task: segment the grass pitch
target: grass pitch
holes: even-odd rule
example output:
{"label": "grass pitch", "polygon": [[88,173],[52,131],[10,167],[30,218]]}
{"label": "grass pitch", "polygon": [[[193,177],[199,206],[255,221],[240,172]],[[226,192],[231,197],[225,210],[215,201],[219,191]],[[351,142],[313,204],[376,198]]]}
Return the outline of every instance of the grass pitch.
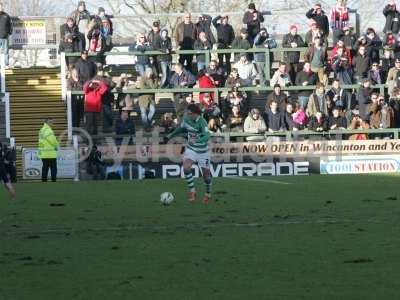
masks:
{"label": "grass pitch", "polygon": [[[185,199],[186,188],[183,180],[125,182],[39,183],[17,184],[18,197],[15,202],[8,201],[4,192],[0,189],[0,299],[14,300],[25,299],[278,299],[400,299],[400,207],[399,176],[358,176],[318,176],[273,178],[288,184],[267,181],[270,177],[244,180],[230,179],[214,179],[214,200],[207,206],[200,203],[189,204]],[[170,190],[175,196],[174,204],[164,207],[159,202],[159,194]]]}

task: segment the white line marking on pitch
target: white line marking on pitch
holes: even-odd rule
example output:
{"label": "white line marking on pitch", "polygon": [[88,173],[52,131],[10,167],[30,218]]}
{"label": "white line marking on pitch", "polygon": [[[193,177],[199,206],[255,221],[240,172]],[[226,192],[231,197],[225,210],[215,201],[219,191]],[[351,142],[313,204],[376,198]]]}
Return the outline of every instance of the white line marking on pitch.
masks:
{"label": "white line marking on pitch", "polygon": [[227,177],[225,178],[231,179],[247,181],[262,182],[277,184],[289,185],[293,184],[292,183],[280,181],[265,179],[253,179],[241,177]]}

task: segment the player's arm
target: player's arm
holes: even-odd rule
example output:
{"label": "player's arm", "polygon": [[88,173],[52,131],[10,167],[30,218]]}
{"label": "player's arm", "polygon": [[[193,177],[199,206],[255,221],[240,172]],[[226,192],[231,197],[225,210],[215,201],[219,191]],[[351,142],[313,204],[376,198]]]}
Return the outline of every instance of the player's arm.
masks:
{"label": "player's arm", "polygon": [[210,137],[211,136],[209,131],[208,128],[207,122],[203,119],[201,120],[202,124],[201,128],[202,130],[199,136],[198,142],[201,143],[207,143],[209,141]]}
{"label": "player's arm", "polygon": [[187,132],[187,131],[182,125],[178,127],[174,130],[174,131],[167,135],[166,134],[166,139],[167,141],[173,138],[173,137],[181,135]]}

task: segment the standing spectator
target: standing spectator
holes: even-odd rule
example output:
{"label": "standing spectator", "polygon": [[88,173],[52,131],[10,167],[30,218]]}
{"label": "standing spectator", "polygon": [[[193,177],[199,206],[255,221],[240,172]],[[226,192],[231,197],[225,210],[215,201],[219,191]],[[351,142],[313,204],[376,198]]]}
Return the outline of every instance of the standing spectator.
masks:
{"label": "standing spectator", "polygon": [[90,80],[96,75],[97,69],[96,64],[90,60],[88,58],[88,52],[89,51],[85,50],[81,52],[81,56],[78,60],[75,65],[75,68],[77,72],[77,74],[80,80],[82,85],[89,80]]}
{"label": "standing spectator", "polygon": [[[75,129],[80,127],[80,123],[83,117],[84,109],[84,100],[82,95],[71,95],[72,117],[72,125]],[[81,81],[75,68],[73,68],[70,72],[70,77],[67,82],[67,90],[70,91],[82,91],[83,87],[83,85]]]}
{"label": "standing spectator", "polygon": [[91,16],[89,12],[87,10],[85,1],[79,1],[78,6],[78,7],[70,16],[74,21],[74,22],[78,27],[79,31],[81,35],[81,40],[84,41],[83,45],[83,49],[88,49],[89,45],[89,41],[87,38],[87,36],[89,24],[91,20]]}
{"label": "standing spectator", "polygon": [[218,87],[224,86],[225,81],[223,69],[219,67],[218,62],[215,60],[211,60],[208,67],[206,69],[206,73],[210,75],[214,81],[214,84]]}
{"label": "standing spectator", "polygon": [[368,107],[371,101],[371,99],[375,101],[378,97],[376,94],[372,94],[372,91],[370,87],[370,82],[367,78],[362,81],[362,85],[358,90],[356,98],[358,103],[359,115],[363,121],[368,121],[369,119]]}
{"label": "standing spectator", "polygon": [[172,49],[172,43],[171,39],[168,35],[168,30],[163,28],[159,36],[155,36],[153,42],[153,46],[154,50],[158,50],[166,54],[160,55],[156,58],[161,70],[161,74],[162,74],[161,78],[160,87],[164,87],[168,84],[169,78],[169,74],[171,69],[172,61],[172,57],[171,53]]}
{"label": "standing spectator", "polygon": [[393,95],[389,100],[389,104],[391,107],[393,111],[394,121],[394,128],[400,128],[400,90],[399,88],[395,88],[393,91]]}
{"label": "standing spectator", "polygon": [[386,83],[388,86],[388,92],[391,97],[393,96],[393,89],[397,87],[400,87],[400,58],[397,58],[395,61],[395,66],[390,69],[387,76]]}
{"label": "standing spectator", "polygon": [[[197,50],[211,50],[212,46],[211,42],[207,39],[207,36],[205,32],[200,32],[199,34],[199,38],[195,41],[194,45],[194,49]],[[196,54],[197,69],[198,72],[206,68],[206,55],[208,56],[208,54]]]}
{"label": "standing spectator", "polygon": [[[189,13],[184,16],[184,21],[179,24],[178,25],[175,31],[175,38],[177,49],[184,50],[194,50],[194,44],[198,36],[196,25],[191,21],[191,14]],[[179,63],[184,66],[186,62],[186,68],[192,72],[193,54],[180,54],[179,57]]]}
{"label": "standing spectator", "polygon": [[343,35],[341,36],[341,40],[342,40],[346,49],[350,51],[352,57],[355,55],[356,51],[356,47],[357,39],[358,39],[356,34],[352,32],[353,28],[351,25],[346,25],[343,29]]}
{"label": "standing spectator", "polygon": [[57,153],[59,144],[55,135],[52,129],[53,122],[53,118],[46,118],[42,127],[39,132],[38,151],[38,156],[42,161],[42,182],[47,182],[48,172],[50,168],[51,171],[51,178],[52,182],[56,182],[57,174]]}
{"label": "standing spectator", "polygon": [[12,28],[11,19],[9,15],[5,12],[4,11],[4,7],[2,3],[0,3],[0,51],[5,54],[5,65],[8,66],[9,62],[9,54],[8,56],[9,48],[9,42],[8,38],[12,33]]}
{"label": "standing spectator", "polygon": [[[118,135],[129,135],[129,136],[135,135],[135,128],[134,123],[131,117],[130,116],[130,112],[129,110],[124,108],[121,112],[119,117],[116,122],[115,127],[115,134]],[[123,138],[118,138],[117,137],[116,142],[117,145],[121,145],[123,140]],[[129,139],[128,145],[129,144],[131,140],[131,136]]]}
{"label": "standing spectator", "polygon": [[[266,125],[264,119],[260,116],[260,112],[257,108],[253,108],[245,120],[244,125],[244,132],[247,133],[251,133],[256,134],[265,133],[266,129]],[[265,138],[261,136],[251,136],[246,138],[249,141],[253,141],[262,140]]]}
{"label": "standing spectator", "polygon": [[341,116],[341,109],[338,107],[334,107],[332,111],[332,116],[330,116],[328,122],[328,126],[329,130],[343,130],[347,128],[347,121],[345,117]]}
{"label": "standing spectator", "polygon": [[[345,90],[340,86],[340,80],[336,78],[336,79],[333,80],[332,86],[331,88],[326,94],[332,107],[338,107],[345,111],[346,112],[351,113],[351,95]],[[349,117],[351,116],[350,114]]]}
{"label": "standing spectator", "polygon": [[383,12],[384,17],[385,16],[386,20],[383,32],[386,33],[390,32],[394,34],[398,34],[400,30],[400,13],[397,9],[396,4],[394,0],[389,0],[387,5],[384,7]]}
{"label": "standing spectator", "polygon": [[102,99],[104,94],[106,94],[108,87],[106,83],[100,80],[91,80],[84,83],[83,89],[85,96],[85,127],[89,134],[93,135],[97,135],[97,130],[98,122],[100,115],[102,111]]}
{"label": "standing spectator", "polygon": [[345,52],[345,48],[342,47],[337,49],[336,53],[332,60],[331,68],[335,73],[335,77],[339,79],[341,84],[348,85],[354,84],[353,83],[353,71],[351,63],[350,65],[349,59]]}
{"label": "standing spectator", "polygon": [[325,73],[325,69],[327,64],[327,51],[325,47],[322,47],[320,38],[315,38],[313,46],[309,48],[309,50],[305,53],[304,57],[306,62],[309,62],[311,65],[311,70],[318,75],[319,82],[325,84],[327,81],[327,77]]}
{"label": "standing spectator", "polygon": [[259,33],[261,25],[264,21],[264,18],[261,12],[257,11],[254,3],[250,3],[248,6],[248,10],[245,13],[243,17],[243,24],[247,24],[248,36],[248,40],[251,46],[252,46],[255,38],[258,33]]}
{"label": "standing spectator", "polygon": [[337,2],[336,6],[331,9],[330,14],[329,21],[330,19],[330,26],[332,30],[333,36],[333,43],[335,44],[342,34],[342,31],[345,26],[348,25],[349,19],[350,19],[349,14],[349,10],[347,6],[346,5],[347,0],[337,0]]}
{"label": "standing spectator", "polygon": [[[368,122],[362,120],[359,115],[359,112],[355,110],[353,112],[350,125],[348,129],[352,130],[356,130],[358,129],[362,130],[366,130],[370,128]],[[349,136],[349,140],[366,140],[368,139],[366,134],[362,133],[359,133]]]}
{"label": "standing spectator", "polygon": [[[159,47],[161,37],[160,22],[158,21],[154,21],[152,25],[152,27],[147,36],[147,40],[151,46],[152,50],[160,50]],[[161,67],[160,64],[159,57],[155,55],[151,58],[154,71],[158,74],[162,73]]]}
{"label": "standing spectator", "polygon": [[216,41],[211,29],[212,19],[212,17],[208,15],[204,14],[200,15],[198,21],[196,24],[197,33],[204,32],[206,35],[207,40],[211,43],[211,45],[215,44]]}
{"label": "standing spectator", "polygon": [[267,108],[270,107],[271,103],[274,101],[278,103],[278,105],[282,111],[284,111],[288,102],[288,98],[286,94],[282,91],[281,87],[278,83],[274,85],[272,93],[269,94],[267,98],[266,106]]}
{"label": "standing spectator", "polygon": [[[287,48],[297,48],[305,46],[305,44],[302,38],[298,33],[298,29],[296,25],[291,25],[289,29],[291,29],[289,33],[283,36],[282,47]],[[287,65],[288,72],[290,76],[291,82],[295,82],[296,74],[298,70],[298,66],[300,59],[300,51],[294,51],[292,52],[284,52],[284,61]]]}
{"label": "standing spectator", "polygon": [[[217,32],[217,49],[228,49],[232,43],[235,38],[235,34],[232,26],[228,22],[229,19],[227,15],[218,16],[212,20],[212,24],[213,24]],[[218,60],[220,65],[225,67],[226,72],[229,74],[231,70],[231,53],[218,53]],[[224,58],[225,60],[225,66],[224,63]]]}
{"label": "standing spectator", "polygon": [[[206,89],[214,88],[216,87],[213,79],[205,70],[201,70],[198,76],[198,86],[201,90],[202,88]],[[207,93],[200,93],[199,96],[199,100],[201,104],[205,94],[209,94],[209,98],[212,100],[214,100],[214,93],[211,93],[211,96],[209,91],[205,92]]]}
{"label": "standing spectator", "polygon": [[323,47],[324,45],[326,47],[328,43],[326,36],[325,36],[320,28],[318,28],[317,23],[313,20],[311,20],[310,29],[306,34],[305,37],[305,44],[310,47],[311,46],[314,44],[314,41],[316,37],[320,38],[323,43]]}
{"label": "standing spectator", "polygon": [[[317,77],[314,72],[313,73],[311,69],[311,65],[309,62],[305,62],[303,68],[303,70],[297,73],[296,80],[295,82],[296,86],[312,86],[316,85],[317,81]],[[305,109],[307,106],[309,98],[313,91],[309,90],[300,90],[298,94],[298,104]]]}
{"label": "standing spectator", "polygon": [[[141,94],[138,98],[141,115],[142,123],[145,129],[150,129],[152,125],[153,118],[155,113],[155,93],[150,93],[148,94]],[[148,69],[145,74],[145,75],[140,78],[138,85],[139,89],[157,89],[159,85],[158,84],[157,79],[152,69]]]}
{"label": "standing spectator", "polygon": [[203,93],[201,98],[200,101],[201,107],[204,114],[204,117],[207,121],[212,118],[219,118],[221,114],[221,110],[218,106],[217,100],[216,102],[213,97],[211,97],[210,93]]}
{"label": "standing spectator", "polygon": [[283,113],[283,117],[285,129],[289,130],[290,131],[297,131],[298,129],[296,125],[298,125],[294,122],[293,118],[294,110],[293,104],[289,103],[287,103],[286,107]]}
{"label": "standing spectator", "polygon": [[[270,82],[270,86],[273,87],[277,84],[279,84],[281,88],[283,87],[290,86],[292,83],[291,79],[287,71],[287,67],[286,63],[280,61],[278,69],[275,72]],[[289,94],[287,93],[286,93],[287,95]]]}
{"label": "standing spectator", "polygon": [[307,113],[308,117],[315,116],[317,112],[321,112],[326,115],[328,115],[328,105],[329,99],[325,94],[325,89],[323,84],[321,83],[317,83],[316,88],[314,92],[310,97],[307,107]]}
{"label": "standing spectator", "polygon": [[104,8],[103,7],[99,7],[98,12],[94,19],[100,29],[100,33],[102,38],[104,41],[104,45],[105,51],[111,51],[111,50],[113,46],[112,42],[113,28],[113,24],[111,20],[113,16],[111,15],[107,15]]}
{"label": "standing spectator", "polygon": [[371,82],[373,85],[382,84],[384,83],[383,76],[383,74],[381,70],[378,62],[373,62],[369,71],[368,72],[368,78]]}
{"label": "standing spectator", "polygon": [[265,124],[266,122],[266,127],[268,128],[268,132],[272,133],[284,130],[285,128],[284,120],[284,116],[279,109],[279,105],[276,101],[272,101],[270,105],[266,110],[264,114]]}
{"label": "standing spectator", "polygon": [[[60,37],[59,52],[71,53],[76,52],[81,52],[84,50],[83,46],[83,42],[77,26],[74,24],[74,20],[72,18],[68,18],[65,24],[61,25],[60,30]],[[75,64],[77,59],[76,57],[66,57],[66,63],[68,67]]]}
{"label": "standing spectator", "polygon": [[373,28],[368,28],[366,32],[367,45],[367,53],[369,57],[370,57],[372,62],[380,62],[380,58],[379,51],[381,50],[382,46],[382,42],[381,40]]}
{"label": "standing spectator", "polygon": [[238,71],[238,73],[243,82],[244,86],[250,86],[253,84],[255,84],[255,80],[257,75],[257,71],[254,65],[251,61],[249,61],[246,53],[243,53],[240,58],[240,59],[234,66]]}
{"label": "standing spectator", "polygon": [[368,71],[370,67],[371,63],[371,58],[367,55],[366,51],[365,46],[360,46],[357,54],[354,58],[352,63],[354,68],[354,78],[357,83],[359,83],[364,79],[368,77]]}
{"label": "standing spectator", "polygon": [[105,60],[104,53],[105,52],[107,51],[106,46],[106,41],[102,34],[101,33],[101,28],[95,20],[92,20],[89,24],[87,36],[88,42],[89,40],[89,45],[88,49],[91,54],[96,54],[94,61],[99,63],[103,65],[105,64]]}
{"label": "standing spectator", "polygon": [[312,8],[306,13],[306,17],[315,21],[317,25],[317,26],[322,32],[325,37],[328,37],[329,33],[329,22],[328,18],[325,13],[322,9],[321,4],[317,3],[319,4],[315,4],[313,8]]}
{"label": "standing spectator", "polygon": [[136,61],[135,68],[137,72],[138,72],[140,76],[144,76],[145,73],[147,69],[151,69],[149,55],[144,54],[146,51],[150,51],[152,50],[151,46],[146,40],[144,33],[139,33],[137,36],[137,40],[134,44],[129,47],[128,51],[136,52],[140,52],[144,55],[140,54],[136,55],[137,60]]}
{"label": "standing spectator", "polygon": [[323,113],[319,112],[316,112],[315,116],[311,116],[309,120],[308,121],[308,129],[312,131],[321,132],[327,131],[328,129],[328,121],[326,117]]}
{"label": "standing spectator", "polygon": [[225,87],[230,88],[243,86],[244,84],[243,80],[239,77],[239,74],[237,68],[232,68],[231,72],[228,77],[225,83]]}
{"label": "standing spectator", "polygon": [[381,67],[383,82],[386,82],[388,76],[389,70],[395,66],[395,62],[394,55],[393,51],[388,47],[384,47],[383,56],[381,60]]}
{"label": "standing spectator", "polygon": [[[275,39],[269,37],[269,35],[266,29],[262,27],[260,31],[255,38],[254,43],[254,47],[257,48],[265,48],[269,49],[276,48],[277,46]],[[267,73],[265,72],[269,72],[269,70],[265,71],[266,57],[265,52],[261,52],[259,53],[255,53],[254,57],[256,62],[257,70],[259,74],[260,78],[260,84],[264,86],[265,85],[267,84],[266,77],[267,79]],[[272,66],[273,58],[273,53],[270,53],[270,67]]]}
{"label": "standing spectator", "polygon": [[[242,28],[240,31],[240,36],[235,38],[232,43],[231,46],[232,49],[236,49],[247,50],[251,48],[251,46],[248,40],[248,32],[246,28]],[[234,61],[236,62],[239,60],[240,56],[240,51],[234,53]]]}

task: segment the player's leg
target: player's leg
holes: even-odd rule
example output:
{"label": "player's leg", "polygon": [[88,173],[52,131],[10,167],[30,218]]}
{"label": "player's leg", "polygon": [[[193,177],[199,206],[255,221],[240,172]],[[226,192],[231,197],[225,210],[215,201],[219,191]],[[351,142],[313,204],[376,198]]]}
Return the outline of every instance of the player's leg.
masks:
{"label": "player's leg", "polygon": [[194,180],[192,170],[192,166],[194,162],[193,160],[187,157],[184,157],[183,163],[183,167],[185,179],[187,183],[188,187],[188,200],[192,202],[195,201],[196,195],[195,187],[194,184]]}
{"label": "player's leg", "polygon": [[0,165],[0,180],[2,180],[6,189],[10,195],[11,199],[14,199],[15,197],[15,190],[13,186],[9,180],[9,179],[5,171],[3,166]]}
{"label": "player's leg", "polygon": [[209,153],[205,153],[200,155],[199,154],[198,164],[202,171],[202,174],[205,186],[205,195],[203,199],[203,203],[207,204],[209,201],[211,197],[212,183],[212,177],[210,169],[210,155]]}

